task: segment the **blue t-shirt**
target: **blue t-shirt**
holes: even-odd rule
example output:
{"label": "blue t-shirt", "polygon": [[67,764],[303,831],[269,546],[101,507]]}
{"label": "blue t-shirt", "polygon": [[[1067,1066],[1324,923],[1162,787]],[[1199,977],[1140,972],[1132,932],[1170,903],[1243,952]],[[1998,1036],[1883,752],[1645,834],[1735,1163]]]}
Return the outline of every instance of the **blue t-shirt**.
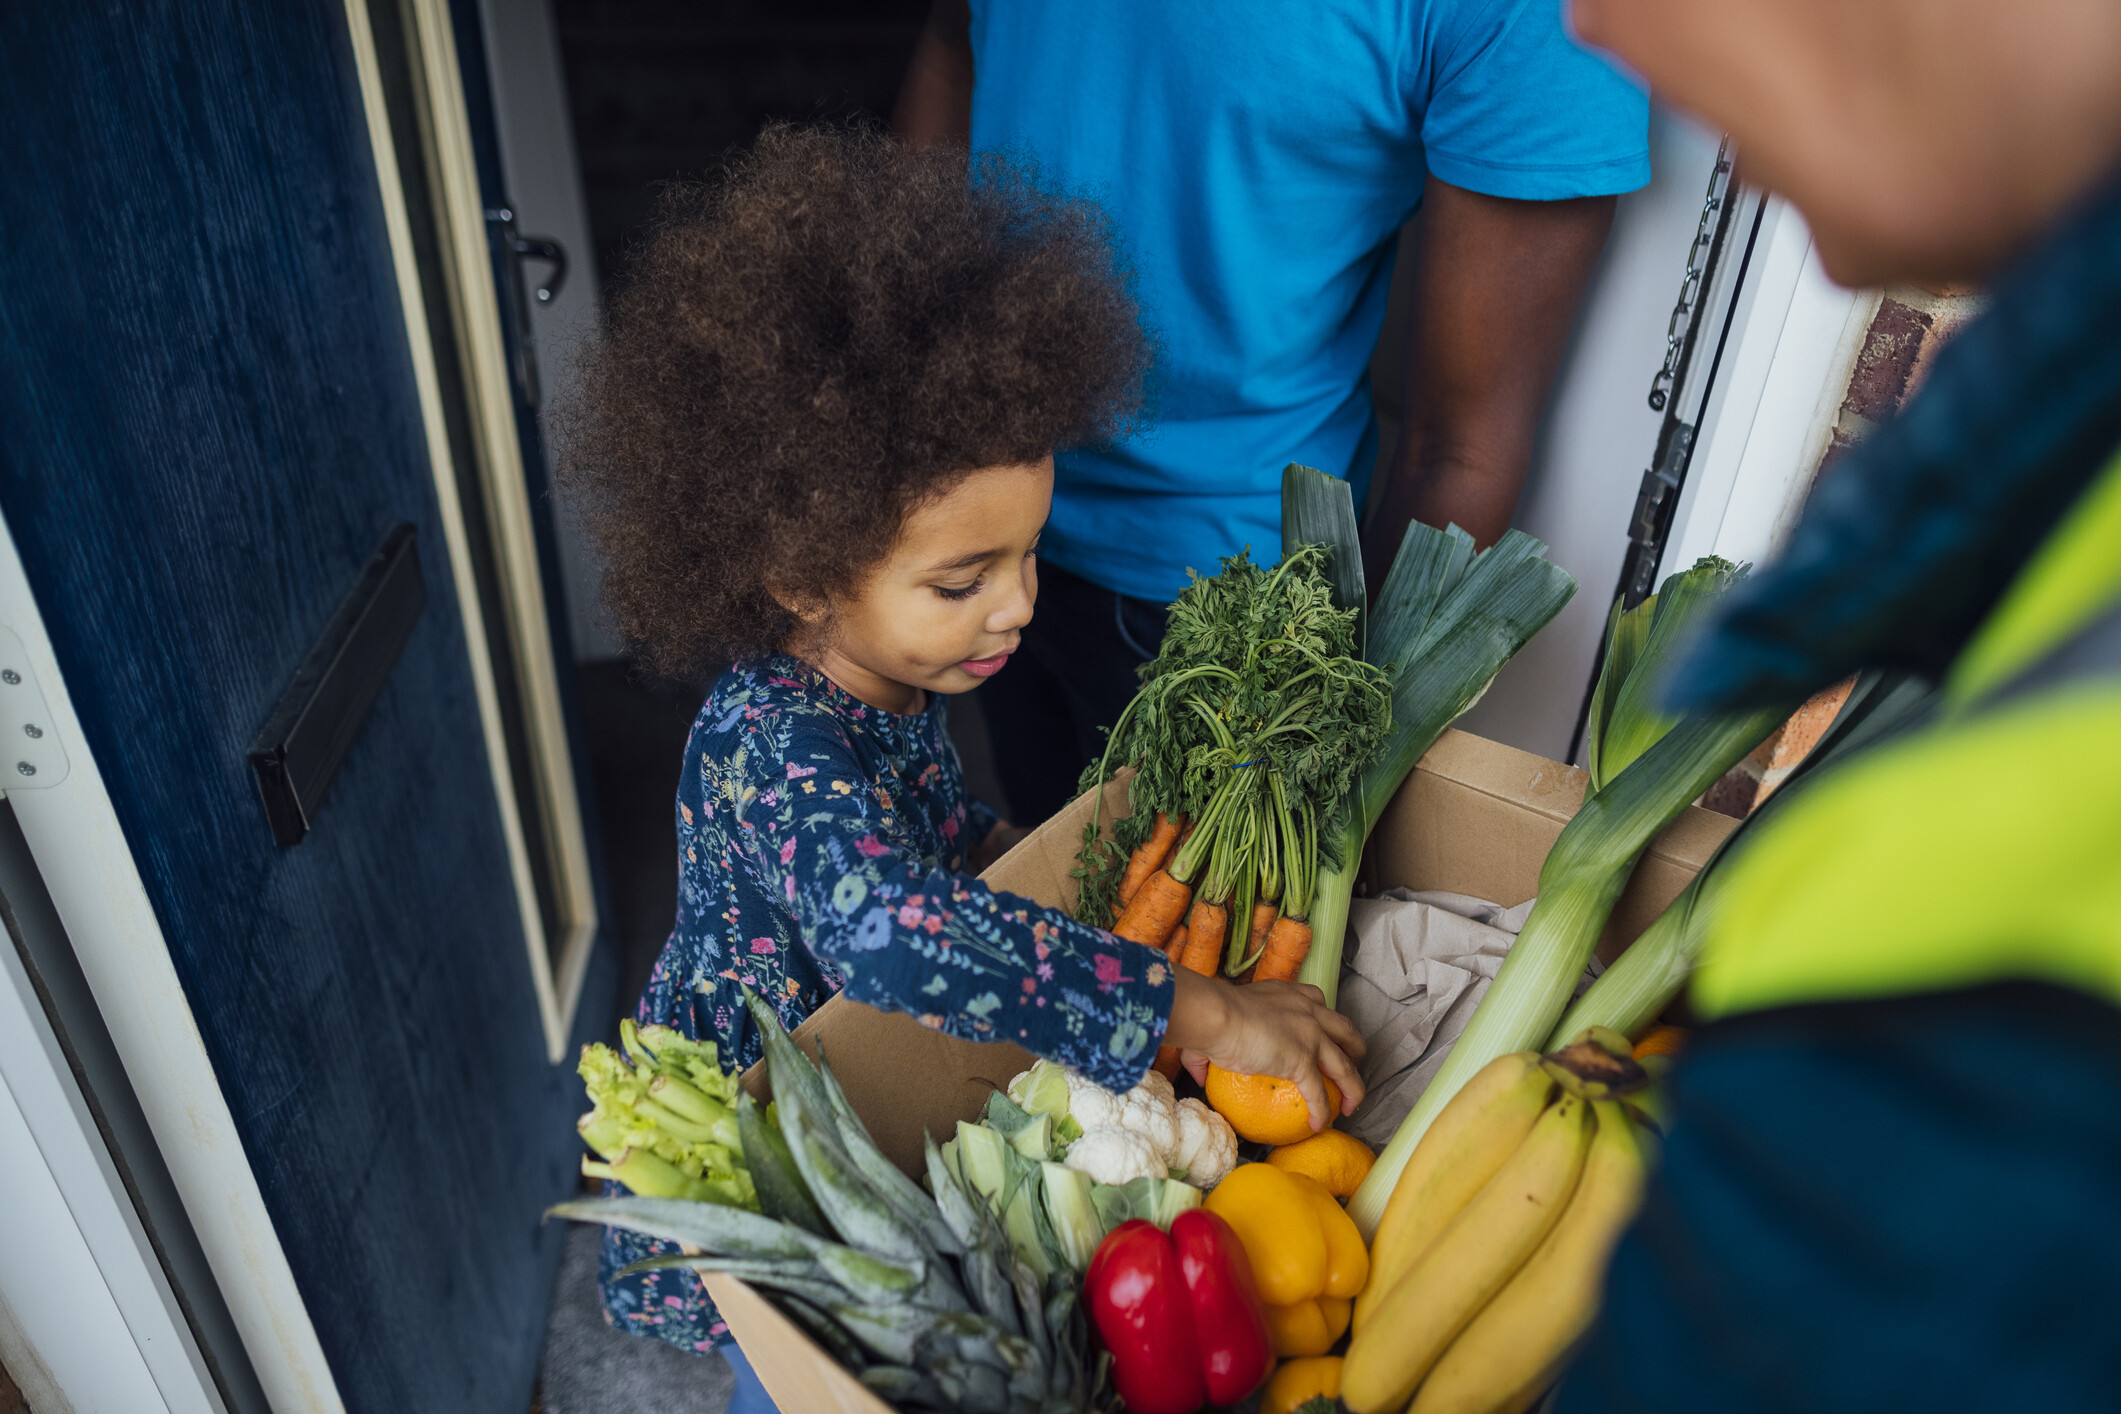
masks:
{"label": "blue t-shirt", "polygon": [[1114,222],[1137,274],[1145,318],[1160,341],[1148,430],[1119,447],[1063,452],[1042,556],[1110,589],[1162,602],[1246,544],[1270,558],[1279,552],[1279,473],[1293,459],[1351,478],[1360,506],[1378,443],[1366,372],[1382,324],[1399,228],[1417,207],[1427,174],[1481,194],[1536,200],[1625,192],[1648,182],[1647,97],[1634,83],[1567,35],[1558,0],[972,0],[973,147],[1029,149],[1050,183],[1097,199]]}

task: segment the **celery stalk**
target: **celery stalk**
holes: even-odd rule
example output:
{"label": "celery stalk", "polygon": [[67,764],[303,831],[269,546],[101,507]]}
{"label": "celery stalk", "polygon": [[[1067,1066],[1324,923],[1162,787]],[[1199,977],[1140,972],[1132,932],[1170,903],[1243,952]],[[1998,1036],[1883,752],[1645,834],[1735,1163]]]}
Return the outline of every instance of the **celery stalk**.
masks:
{"label": "celery stalk", "polygon": [[626,1149],[612,1162],[600,1162],[583,1156],[580,1169],[585,1176],[619,1182],[638,1196],[684,1198],[706,1201],[723,1201],[710,1180],[696,1180],[671,1163],[646,1150]]}

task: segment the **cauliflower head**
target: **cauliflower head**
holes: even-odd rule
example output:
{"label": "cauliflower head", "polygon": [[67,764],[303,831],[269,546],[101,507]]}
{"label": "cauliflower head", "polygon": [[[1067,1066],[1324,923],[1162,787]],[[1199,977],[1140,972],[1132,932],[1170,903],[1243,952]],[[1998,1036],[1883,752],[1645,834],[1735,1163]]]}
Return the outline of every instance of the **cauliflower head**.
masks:
{"label": "cauliflower head", "polygon": [[1085,1124],[1083,1135],[1070,1146],[1065,1161],[1066,1167],[1084,1173],[1096,1183],[1119,1186],[1138,1178],[1166,1178],[1168,1166],[1146,1137],[1135,1131],[1116,1124]]}
{"label": "cauliflower head", "polygon": [[1086,1132],[1094,1128],[1119,1125],[1120,1096],[1071,1071],[1066,1073],[1068,1096],[1067,1113],[1076,1120]]}
{"label": "cauliflower head", "polygon": [[1121,1096],[1121,1125],[1145,1136],[1168,1168],[1176,1166],[1180,1135],[1176,1098],[1171,1080],[1151,1070],[1140,1083]]}
{"label": "cauliflower head", "polygon": [[1186,1182],[1204,1190],[1212,1188],[1235,1167],[1237,1156],[1237,1136],[1229,1122],[1197,1098],[1189,1098],[1176,1104],[1179,1137],[1172,1165],[1182,1170]]}

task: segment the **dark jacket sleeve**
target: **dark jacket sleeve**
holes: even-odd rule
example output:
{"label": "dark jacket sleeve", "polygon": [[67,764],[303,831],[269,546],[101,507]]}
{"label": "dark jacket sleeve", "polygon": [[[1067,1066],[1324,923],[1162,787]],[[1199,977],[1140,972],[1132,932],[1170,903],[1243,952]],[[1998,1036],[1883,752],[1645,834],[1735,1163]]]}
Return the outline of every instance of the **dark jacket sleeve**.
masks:
{"label": "dark jacket sleeve", "polygon": [[1945,994],[1816,1005],[1749,1014],[1699,1031],[1673,1076],[1674,1122],[1642,1214],[1615,1253],[1602,1320],[1560,1389],[1559,1414],[1868,1414],[1882,1410],[1983,1414],[2008,1409],[2093,1410],[2121,1405],[2121,1340],[2114,1339],[2114,1273],[2121,1269],[2120,1011],[2100,1001],[2044,984],[2010,983]]}

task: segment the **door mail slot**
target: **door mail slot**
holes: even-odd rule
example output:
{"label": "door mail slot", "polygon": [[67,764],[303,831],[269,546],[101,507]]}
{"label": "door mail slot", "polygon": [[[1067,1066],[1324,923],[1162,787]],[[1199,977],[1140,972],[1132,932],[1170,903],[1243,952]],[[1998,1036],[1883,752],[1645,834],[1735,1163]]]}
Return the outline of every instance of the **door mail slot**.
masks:
{"label": "door mail slot", "polygon": [[248,750],[275,840],[282,848],[298,843],[309,829],[334,778],[424,609],[426,593],[418,565],[415,525],[400,522],[386,533]]}

